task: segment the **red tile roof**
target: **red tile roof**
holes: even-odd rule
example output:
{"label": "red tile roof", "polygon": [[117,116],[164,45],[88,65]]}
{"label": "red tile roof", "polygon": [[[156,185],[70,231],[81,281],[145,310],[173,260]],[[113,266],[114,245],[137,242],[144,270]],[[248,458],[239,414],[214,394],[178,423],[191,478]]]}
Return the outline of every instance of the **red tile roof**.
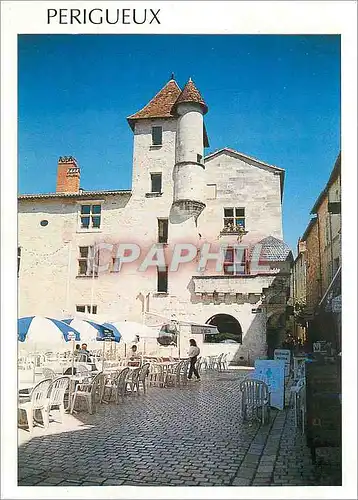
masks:
{"label": "red tile roof", "polygon": [[208,108],[198,89],[196,87],[194,83],[190,78],[183,90],[178,97],[173,107],[173,111],[179,103],[194,102],[201,104],[204,114],[208,111]]}
{"label": "red tile roof", "polygon": [[173,78],[150,100],[150,102],[135,114],[129,116],[127,119],[132,129],[134,128],[134,124],[137,119],[160,118],[166,118],[173,117],[171,112],[173,105],[181,94],[181,90],[177,83]]}

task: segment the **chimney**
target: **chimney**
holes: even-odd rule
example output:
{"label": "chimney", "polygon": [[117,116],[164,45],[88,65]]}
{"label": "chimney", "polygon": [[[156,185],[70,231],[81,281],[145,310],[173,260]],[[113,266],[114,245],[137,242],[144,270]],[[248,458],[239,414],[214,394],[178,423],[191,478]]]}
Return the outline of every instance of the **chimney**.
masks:
{"label": "chimney", "polygon": [[58,161],[57,180],[56,192],[79,192],[80,180],[80,169],[77,163],[76,159],[71,156],[60,157]]}

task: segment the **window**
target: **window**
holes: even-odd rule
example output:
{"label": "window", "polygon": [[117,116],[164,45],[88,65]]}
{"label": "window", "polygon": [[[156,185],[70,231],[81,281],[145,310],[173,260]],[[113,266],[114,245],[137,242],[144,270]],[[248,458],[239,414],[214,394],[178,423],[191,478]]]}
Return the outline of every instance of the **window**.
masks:
{"label": "window", "polygon": [[207,184],[207,198],[210,199],[216,199],[217,195],[217,185],[215,184]]}
{"label": "window", "polygon": [[161,193],[162,187],[162,174],[160,173],[152,173],[151,176],[151,192],[154,193]]}
{"label": "window", "polygon": [[[78,271],[78,276],[98,276],[98,269],[93,265],[94,261],[94,246],[79,246]],[[96,259],[96,263],[98,266],[99,256],[99,252],[97,252]]]}
{"label": "window", "polygon": [[91,228],[99,229],[101,222],[101,204],[89,204],[87,205],[81,205],[80,221],[80,225],[81,229],[93,229]]}
{"label": "window", "polygon": [[17,273],[19,277],[20,266],[21,260],[21,247],[18,247],[17,252]]}
{"label": "window", "polygon": [[335,201],[333,202],[329,202],[328,205],[328,212],[332,214],[341,214],[341,202],[339,201]]}
{"label": "window", "polygon": [[112,257],[112,266],[110,270],[112,272],[119,272],[120,270],[120,259],[117,257]]}
{"label": "window", "polygon": [[200,163],[201,163],[203,157],[201,156],[203,155],[197,154],[197,162]]}
{"label": "window", "polygon": [[157,292],[166,293],[167,293],[168,289],[168,268],[165,268],[165,270],[160,270],[160,268],[157,268]]}
{"label": "window", "polygon": [[76,305],[76,312],[86,313],[97,314],[97,305]]}
{"label": "window", "polygon": [[224,230],[231,230],[236,231],[240,225],[245,230],[245,208],[240,207],[238,208],[224,208]]}
{"label": "window", "polygon": [[248,269],[248,261],[247,248],[236,248],[236,252],[234,247],[228,247],[226,250],[224,262],[224,274],[229,275],[242,275],[249,274]]}
{"label": "window", "polygon": [[161,243],[167,243],[168,241],[168,219],[158,219],[158,242]]}
{"label": "window", "polygon": [[163,145],[162,144],[162,127],[160,126],[153,126],[152,129],[152,145],[157,146]]}

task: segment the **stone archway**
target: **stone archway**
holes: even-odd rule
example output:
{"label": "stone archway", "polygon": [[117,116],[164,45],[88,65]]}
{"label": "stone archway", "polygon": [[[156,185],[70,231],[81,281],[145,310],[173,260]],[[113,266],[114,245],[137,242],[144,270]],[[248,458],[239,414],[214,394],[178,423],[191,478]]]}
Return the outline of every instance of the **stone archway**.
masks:
{"label": "stone archway", "polygon": [[216,314],[207,320],[206,323],[217,327],[219,334],[213,335],[205,335],[205,342],[212,343],[217,343],[221,342],[230,343],[242,343],[242,329],[240,324],[238,320],[234,317],[230,315],[226,314]]}

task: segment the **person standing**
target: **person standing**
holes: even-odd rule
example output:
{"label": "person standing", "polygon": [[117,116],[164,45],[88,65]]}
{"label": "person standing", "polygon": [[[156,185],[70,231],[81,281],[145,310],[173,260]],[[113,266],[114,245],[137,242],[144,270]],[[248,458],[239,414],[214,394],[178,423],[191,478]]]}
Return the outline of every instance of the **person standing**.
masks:
{"label": "person standing", "polygon": [[193,372],[196,377],[197,380],[201,380],[198,372],[195,366],[198,358],[199,353],[200,355],[200,350],[196,343],[195,339],[190,339],[189,342],[190,346],[188,351],[188,355],[190,360],[188,379],[191,380],[193,374]]}

